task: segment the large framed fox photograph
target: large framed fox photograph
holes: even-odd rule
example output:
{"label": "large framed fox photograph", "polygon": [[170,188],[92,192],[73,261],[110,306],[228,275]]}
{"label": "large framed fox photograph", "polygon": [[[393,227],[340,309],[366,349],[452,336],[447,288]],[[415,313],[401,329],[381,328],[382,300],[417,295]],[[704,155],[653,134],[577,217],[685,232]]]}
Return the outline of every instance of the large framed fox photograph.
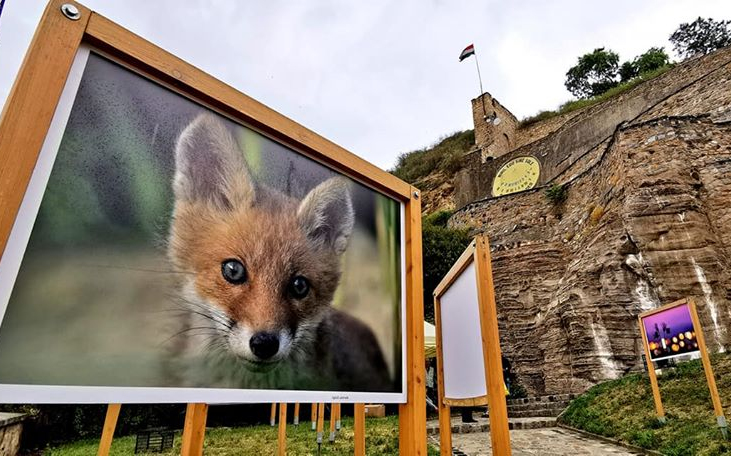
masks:
{"label": "large framed fox photograph", "polygon": [[421,340],[419,200],[414,188],[78,4],[51,1],[0,120],[0,250],[0,403],[283,402],[409,402],[418,370]]}

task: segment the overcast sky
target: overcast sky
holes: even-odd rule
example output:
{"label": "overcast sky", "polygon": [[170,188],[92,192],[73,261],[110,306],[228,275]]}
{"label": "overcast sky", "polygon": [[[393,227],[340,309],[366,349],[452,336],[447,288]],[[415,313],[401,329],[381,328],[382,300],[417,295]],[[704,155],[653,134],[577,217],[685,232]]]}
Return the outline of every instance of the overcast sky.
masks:
{"label": "overcast sky", "polygon": [[[286,0],[253,1],[225,0],[87,0],[82,3],[243,92],[383,168],[392,168],[398,154],[427,146],[450,132],[472,128],[470,100],[480,93],[473,57],[459,64],[458,57],[464,46],[474,43],[481,67],[484,88],[519,118],[556,107],[572,97],[563,86],[565,74],[580,55],[602,45],[619,53],[622,60],[629,59],[656,45],[671,50],[667,39],[679,24],[700,16],[731,20],[731,0],[615,0],[611,2],[568,1],[510,1],[374,0],[358,2]],[[38,0],[7,0],[0,21],[0,105],[4,103],[46,2]]]}

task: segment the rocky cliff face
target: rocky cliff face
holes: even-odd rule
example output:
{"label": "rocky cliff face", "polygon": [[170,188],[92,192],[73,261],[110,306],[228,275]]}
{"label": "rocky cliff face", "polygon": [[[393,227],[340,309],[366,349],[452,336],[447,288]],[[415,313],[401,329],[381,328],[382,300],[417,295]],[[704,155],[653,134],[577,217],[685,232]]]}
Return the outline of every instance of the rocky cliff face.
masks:
{"label": "rocky cliff face", "polygon": [[[533,393],[576,392],[639,367],[641,350],[637,318],[638,313],[687,296],[695,298],[710,350],[724,351],[731,343],[727,328],[731,320],[731,77],[731,65],[714,56],[706,72],[693,67],[696,77],[648,107],[628,122],[618,123],[610,136],[581,151],[560,151],[578,157],[553,181],[567,184],[569,198],[558,206],[548,201],[542,188],[467,204],[453,215],[450,224],[489,234],[493,250],[493,266],[503,349],[524,385]],[[570,127],[557,129],[550,134],[571,135]],[[728,62],[731,51],[721,51]]]}

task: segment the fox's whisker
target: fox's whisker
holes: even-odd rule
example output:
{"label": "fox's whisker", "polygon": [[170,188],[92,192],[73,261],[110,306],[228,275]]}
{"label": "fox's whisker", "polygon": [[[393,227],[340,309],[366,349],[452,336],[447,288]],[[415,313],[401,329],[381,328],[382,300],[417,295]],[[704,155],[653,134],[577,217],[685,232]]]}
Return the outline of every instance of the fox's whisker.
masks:
{"label": "fox's whisker", "polygon": [[173,274],[193,275],[196,273],[191,271],[173,270],[152,269],[148,268],[140,268],[125,266],[107,265],[103,264],[83,263],[79,263],[78,266],[88,268],[114,269],[130,271],[150,273]]}
{"label": "fox's whisker", "polygon": [[[165,344],[176,337],[189,333],[193,331],[203,330],[212,331],[210,334],[220,334],[219,328],[209,327],[189,327],[191,328],[186,328],[175,333],[162,342],[161,344]],[[199,334],[192,334],[195,335],[203,335],[206,333],[201,333]]]}
{"label": "fox's whisker", "polygon": [[[229,317],[222,312],[210,306],[203,305],[200,303],[182,297],[177,298],[187,306],[181,306],[181,309],[207,318],[217,322],[230,329],[234,326],[235,322]],[[201,312],[190,308],[189,306],[195,307],[201,310]]]}

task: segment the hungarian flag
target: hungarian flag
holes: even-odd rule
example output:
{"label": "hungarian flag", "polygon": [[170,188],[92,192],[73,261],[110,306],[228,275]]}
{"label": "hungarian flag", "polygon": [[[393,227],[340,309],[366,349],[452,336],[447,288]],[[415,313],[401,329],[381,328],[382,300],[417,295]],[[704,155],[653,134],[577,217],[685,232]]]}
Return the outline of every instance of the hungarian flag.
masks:
{"label": "hungarian flag", "polygon": [[474,46],[475,45],[471,44],[465,48],[461,53],[459,57],[459,61],[461,62],[462,61],[470,56],[475,54]]}

